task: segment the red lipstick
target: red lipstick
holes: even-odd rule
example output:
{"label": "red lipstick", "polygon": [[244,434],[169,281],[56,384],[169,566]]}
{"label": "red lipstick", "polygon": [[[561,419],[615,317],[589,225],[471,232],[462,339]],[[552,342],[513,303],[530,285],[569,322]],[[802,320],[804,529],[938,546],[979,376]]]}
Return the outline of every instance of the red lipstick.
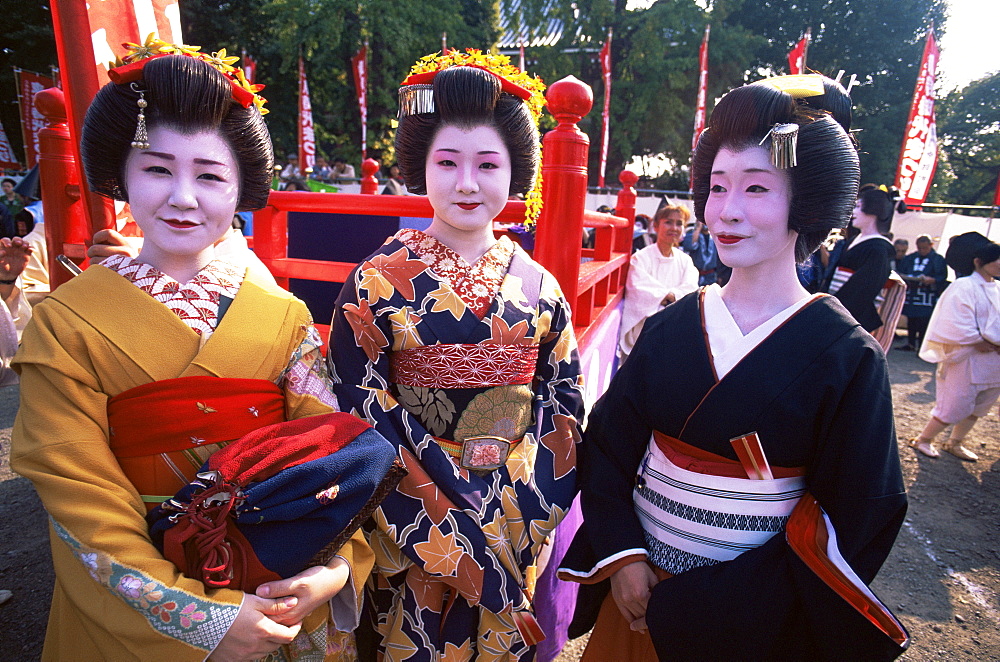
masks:
{"label": "red lipstick", "polygon": [[746,237],[732,235],[720,234],[716,235],[719,242],[725,245],[730,245],[735,244],[742,240],[746,238]]}
{"label": "red lipstick", "polygon": [[465,210],[472,210],[477,208],[482,203],[456,203],[459,207]]}

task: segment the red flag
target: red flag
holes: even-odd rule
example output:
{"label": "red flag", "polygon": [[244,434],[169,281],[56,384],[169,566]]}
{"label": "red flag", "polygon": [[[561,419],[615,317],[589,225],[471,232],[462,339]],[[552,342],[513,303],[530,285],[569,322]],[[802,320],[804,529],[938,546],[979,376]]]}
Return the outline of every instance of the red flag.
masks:
{"label": "red flag", "polygon": [[106,0],[86,3],[91,28],[95,62],[98,69],[99,85],[108,83],[107,64],[126,53],[123,42],[142,44],[150,33],[156,33],[162,40],[173,43],[181,43],[182,39],[179,18],[178,0]]}
{"label": "red flag", "polygon": [[14,155],[12,149],[1,124],[0,126],[0,168],[11,169],[20,169],[20,165]]}
{"label": "red flag", "polygon": [[807,28],[805,35],[797,43],[788,54],[789,72],[792,76],[806,73],[806,58],[808,45],[811,37],[811,28]]}
{"label": "red flag", "polygon": [[20,110],[22,132],[26,165],[29,169],[36,164],[39,151],[39,133],[47,125],[44,116],[35,108],[34,101],[35,94],[43,90],[54,86],[53,80],[46,76],[19,69],[14,69],[18,82],[18,99]]}
{"label": "red flag", "polygon": [[707,83],[708,69],[708,47],[710,31],[710,25],[707,24],[699,51],[699,79],[694,128],[692,143],[692,152],[696,147],[700,136],[704,129],[706,117]]}
{"label": "red flag", "polygon": [[922,60],[913,98],[897,171],[896,184],[908,206],[918,206],[924,202],[935,172],[937,161],[937,148],[936,125],[934,111],[934,89],[939,52],[932,29],[928,31]]}
{"label": "red flag", "polygon": [[1000,175],[998,175],[998,179],[994,198],[993,205],[995,207],[1000,207]]}
{"label": "red flag", "polygon": [[256,80],[257,62],[249,56],[244,48],[242,52],[241,62],[241,66],[245,78],[250,84],[254,84]]}
{"label": "red flag", "polygon": [[604,188],[609,142],[609,127],[611,80],[611,54],[610,50],[612,37],[612,32],[609,27],[608,38],[601,50],[599,55],[604,83],[604,105],[602,117],[603,121],[601,151],[600,166],[598,180],[598,188]]}
{"label": "red flag", "polygon": [[315,165],[315,137],[307,79],[305,73],[303,57],[299,57],[299,123],[298,138],[299,166],[302,174],[307,177]]}
{"label": "red flag", "polygon": [[361,119],[361,145],[362,159],[366,159],[367,135],[367,59],[367,41],[356,54],[351,59],[351,61]]}

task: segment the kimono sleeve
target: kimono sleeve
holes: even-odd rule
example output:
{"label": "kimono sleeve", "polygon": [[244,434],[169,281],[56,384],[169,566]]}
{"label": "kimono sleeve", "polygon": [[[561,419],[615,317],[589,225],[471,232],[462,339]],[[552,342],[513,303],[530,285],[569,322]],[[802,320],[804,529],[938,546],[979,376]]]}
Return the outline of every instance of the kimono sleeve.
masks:
{"label": "kimono sleeve", "polygon": [[483,530],[485,523],[479,515],[486,510],[457,505],[470,497],[489,493],[478,477],[465,472],[464,476],[444,453],[424,453],[418,458],[418,448],[435,443],[430,433],[398,403],[390,390],[389,378],[392,312],[396,310],[387,297],[374,296],[372,304],[361,292],[361,268],[367,268],[368,261],[354,272],[341,291],[333,318],[328,355],[329,368],[341,408],[368,421],[387,439],[397,447],[408,474],[375,512],[373,518],[379,528],[406,557],[395,570],[400,573],[412,562],[430,575],[456,589],[465,599],[494,613],[526,608],[528,603],[521,589],[521,578],[513,576],[491,550]]}
{"label": "kimono sleeve", "polygon": [[34,310],[34,318],[25,331],[14,366],[21,374],[21,402],[12,437],[11,465],[14,470],[32,481],[50,517],[57,590],[63,593],[58,608],[73,610],[75,618],[100,632],[89,634],[95,646],[115,645],[115,651],[104,651],[109,659],[127,648],[136,659],[202,660],[213,650],[235,620],[244,594],[229,589],[207,590],[201,582],[182,576],[170,561],[165,560],[149,539],[143,502],[117,463],[108,445],[107,399],[88,353],[92,344],[101,342],[97,331],[58,304],[43,302]]}
{"label": "kimono sleeve", "polygon": [[[878,317],[874,302],[890,274],[889,258],[886,252],[892,249],[883,239],[872,239],[855,248],[858,256],[850,255],[858,263],[853,273],[835,295],[848,310],[869,332],[880,326],[881,321]],[[851,252],[850,248],[844,257]]]}
{"label": "kimono sleeve", "polygon": [[[901,654],[902,648],[883,634],[815,575],[790,548],[783,534],[777,534],[762,546],[745,552],[733,560],[696,568],[662,581],[653,589],[647,612],[647,623],[660,660],[797,659],[836,660],[848,659],[889,660]],[[884,355],[871,339],[862,339],[863,347],[851,342],[825,355],[820,363],[829,367],[831,360],[854,364],[853,372],[844,375],[840,394],[828,412],[817,412],[818,428],[825,431],[807,471],[807,491],[814,495],[834,526],[841,555],[866,584],[871,582],[890,550],[903,519],[906,503],[896,445],[891,401]],[[859,353],[862,359],[854,363],[848,356]]]}

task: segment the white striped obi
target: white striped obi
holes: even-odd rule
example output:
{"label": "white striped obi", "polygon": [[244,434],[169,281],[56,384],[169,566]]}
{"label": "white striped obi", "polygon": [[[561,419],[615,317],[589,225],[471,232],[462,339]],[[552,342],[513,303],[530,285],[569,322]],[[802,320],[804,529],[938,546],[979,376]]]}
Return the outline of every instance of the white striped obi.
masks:
{"label": "white striped obi", "polygon": [[784,531],[789,516],[805,491],[805,481],[802,475],[766,480],[755,480],[693,472],[677,466],[661,450],[653,436],[642,464],[633,497],[636,511],[645,533],[649,561],[666,572],[676,575],[691,569],[733,559],[748,550],[760,546],[777,533]]}

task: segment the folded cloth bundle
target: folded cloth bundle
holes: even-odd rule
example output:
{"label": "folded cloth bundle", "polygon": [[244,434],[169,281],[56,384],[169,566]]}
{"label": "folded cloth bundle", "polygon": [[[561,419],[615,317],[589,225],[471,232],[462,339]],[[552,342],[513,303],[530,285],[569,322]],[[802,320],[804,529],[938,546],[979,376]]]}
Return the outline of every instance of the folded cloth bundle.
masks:
{"label": "folded cloth bundle", "polygon": [[147,515],[153,542],[186,576],[201,580],[206,586],[236,588],[252,594],[260,583],[293,576],[310,566],[327,563],[406,474],[392,445],[365,422],[347,413],[333,413],[273,424],[254,431],[214,453],[194,480]]}

